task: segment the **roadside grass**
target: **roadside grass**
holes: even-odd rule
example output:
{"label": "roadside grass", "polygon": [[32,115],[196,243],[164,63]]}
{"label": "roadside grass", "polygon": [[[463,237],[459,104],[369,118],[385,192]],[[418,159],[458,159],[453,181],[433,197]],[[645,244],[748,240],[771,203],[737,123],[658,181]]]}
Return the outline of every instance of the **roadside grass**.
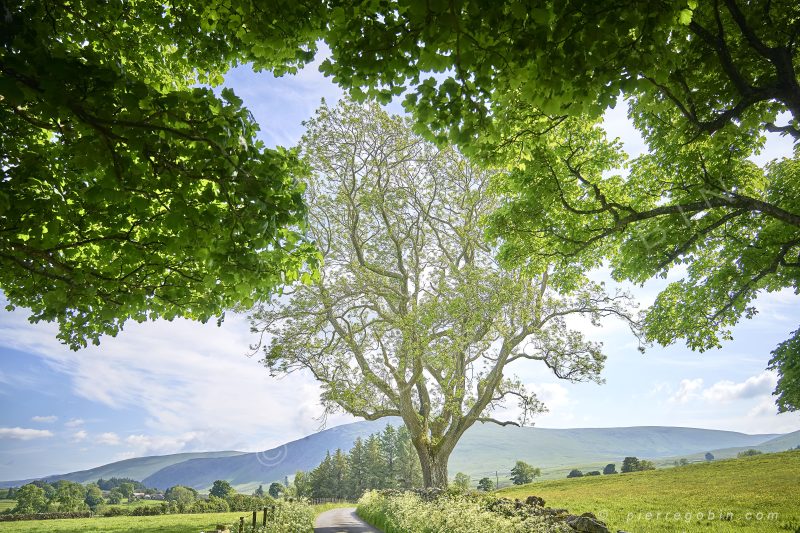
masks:
{"label": "roadside grass", "polygon": [[[95,533],[195,533],[212,530],[218,524],[226,524],[235,532],[240,517],[244,517],[247,525],[251,520],[252,512],[230,512],[226,513],[178,514],[148,516],[95,517],[91,518],[6,522],[0,522],[0,533],[82,533],[86,532]],[[312,506],[316,515],[333,508],[353,506],[353,504],[331,503]],[[262,517],[259,512],[259,524]]]}
{"label": "roadside grass", "polygon": [[648,533],[717,532],[800,532],[800,450],[736,459],[732,459],[643,472],[543,481],[497,491],[496,495],[522,499],[533,494],[544,498],[548,507],[565,508],[574,513],[592,512],[607,523],[612,531],[622,530]]}

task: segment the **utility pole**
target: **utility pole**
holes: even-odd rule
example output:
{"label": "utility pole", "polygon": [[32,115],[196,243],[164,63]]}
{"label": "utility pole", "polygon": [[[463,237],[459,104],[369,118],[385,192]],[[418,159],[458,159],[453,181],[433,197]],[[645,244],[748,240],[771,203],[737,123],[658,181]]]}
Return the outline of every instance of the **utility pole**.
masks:
{"label": "utility pole", "polygon": [[496,489],[499,489],[499,478],[498,471],[496,471],[496,486],[495,484]]}

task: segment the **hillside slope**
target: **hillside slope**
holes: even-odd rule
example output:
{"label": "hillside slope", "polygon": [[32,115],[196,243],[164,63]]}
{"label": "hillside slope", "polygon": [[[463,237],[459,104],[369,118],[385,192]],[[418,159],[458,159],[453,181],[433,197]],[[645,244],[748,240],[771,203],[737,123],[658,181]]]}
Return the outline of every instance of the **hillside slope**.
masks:
{"label": "hillside slope", "polygon": [[[706,451],[723,447],[754,446],[777,436],[775,435],[749,435],[733,432],[689,428],[649,427],[576,429],[556,429],[501,427],[490,424],[477,424],[466,433],[452,455],[449,465],[451,473],[464,472],[475,478],[496,470],[507,472],[519,458],[541,467],[567,467],[573,464],[619,462],[626,455],[655,458]],[[175,464],[159,471],[144,480],[146,485],[163,488],[182,483],[204,491],[217,479],[226,479],[240,490],[247,491],[259,485],[279,481],[299,470],[308,470],[321,462],[328,450],[349,450],[357,436],[364,437],[383,428],[386,422],[359,422],[329,429],[265,452],[218,459],[198,459]]]}
{"label": "hillside slope", "polygon": [[[94,482],[101,478],[107,479],[113,477],[120,477],[141,480],[162,469],[171,465],[193,459],[219,458],[235,456],[245,452],[235,451],[218,451],[212,452],[184,453],[159,456],[151,456],[128,459],[111,463],[87,470],[49,476],[35,479],[43,479],[49,482],[57,481],[62,479],[81,483]],[[0,482],[0,487],[18,486],[34,480],[16,480]]]}
{"label": "hillside slope", "polygon": [[759,533],[800,531],[800,450],[718,461],[644,472],[544,481],[498,491],[497,495],[523,499],[531,495],[541,496],[549,507],[568,508],[573,513],[592,512],[607,523],[610,530],[636,531],[640,533],[727,532],[731,531]]}
{"label": "hillside slope", "polygon": [[[765,445],[764,451],[784,450],[800,443],[800,432],[783,436],[771,434],[749,435],[735,432],[690,428],[656,427],[557,429],[502,427],[491,424],[478,424],[467,432],[452,455],[449,465],[451,474],[462,471],[476,479],[498,471],[501,478],[505,478],[516,460],[523,460],[542,468],[546,477],[562,477],[566,470],[572,467],[597,469],[609,462],[620,463],[623,457],[630,455],[657,460],[659,464],[671,464],[674,457],[693,457],[700,461],[705,452],[719,450],[738,450]],[[327,452],[338,449],[349,450],[356,439],[383,430],[385,421],[360,422],[334,427],[259,453],[227,452],[193,453],[131,459],[84,471],[45,478],[49,480],[66,479],[82,482],[94,481],[101,477],[129,477],[141,480],[148,486],[163,488],[181,484],[207,491],[215,479],[227,479],[240,491],[251,491],[259,485],[283,480],[298,470],[309,470],[321,462]],[[24,482],[11,481],[0,486],[18,486]],[[391,424],[398,425],[400,420],[390,419]],[[721,459],[728,452],[719,452]]]}
{"label": "hillside slope", "polygon": [[[795,431],[757,444],[745,445],[715,449],[710,450],[716,460],[734,458],[741,452],[750,449],[755,449],[767,453],[781,452],[793,449],[800,445],[800,431]],[[657,465],[662,466],[667,466],[680,458],[684,458],[691,462],[704,462],[704,453],[694,453],[680,456],[664,458],[662,461],[656,461]]]}
{"label": "hillside slope", "polygon": [[143,480],[145,485],[164,489],[177,484],[181,484],[202,490],[207,489],[218,479],[225,479],[242,491],[251,490],[261,484],[268,484],[274,481],[283,481],[286,476],[291,476],[298,470],[309,470],[321,462],[329,450],[333,451],[339,448],[349,450],[356,439],[381,430],[386,423],[372,422],[357,422],[328,429],[285,444],[279,447],[262,452],[244,454],[233,457],[224,457],[209,459],[194,459],[171,465],[154,473]]}

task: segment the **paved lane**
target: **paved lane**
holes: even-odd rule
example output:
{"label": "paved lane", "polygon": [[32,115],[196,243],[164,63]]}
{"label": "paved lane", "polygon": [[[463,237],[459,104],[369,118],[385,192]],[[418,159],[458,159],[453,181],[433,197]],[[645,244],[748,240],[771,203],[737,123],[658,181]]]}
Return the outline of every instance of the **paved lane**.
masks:
{"label": "paved lane", "polygon": [[347,507],[345,508],[339,508],[324,512],[316,518],[314,531],[317,533],[381,533],[380,531],[366,523],[357,516],[355,507]]}

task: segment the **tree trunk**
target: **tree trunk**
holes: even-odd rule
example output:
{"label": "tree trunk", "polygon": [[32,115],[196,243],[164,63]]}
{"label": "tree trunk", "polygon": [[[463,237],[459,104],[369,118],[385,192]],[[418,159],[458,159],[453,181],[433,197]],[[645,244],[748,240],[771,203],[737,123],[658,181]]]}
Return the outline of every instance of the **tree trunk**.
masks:
{"label": "tree trunk", "polygon": [[417,450],[420,460],[423,478],[423,483],[425,488],[447,488],[448,482],[448,465],[449,453],[431,453],[427,450]]}

